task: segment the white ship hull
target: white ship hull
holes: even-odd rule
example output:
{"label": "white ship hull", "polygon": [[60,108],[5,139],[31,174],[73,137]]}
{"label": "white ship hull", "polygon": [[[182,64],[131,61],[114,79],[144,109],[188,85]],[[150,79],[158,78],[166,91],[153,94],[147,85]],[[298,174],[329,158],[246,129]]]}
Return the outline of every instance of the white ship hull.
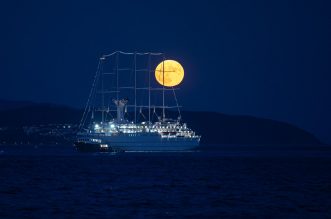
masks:
{"label": "white ship hull", "polygon": [[140,135],[128,134],[124,134],[112,136],[100,135],[92,134],[94,135],[86,135],[84,139],[93,138],[100,140],[100,144],[106,144],[111,148],[116,150],[127,151],[179,151],[192,150],[199,146],[200,138],[178,137],[162,137],[157,134],[146,134]]}

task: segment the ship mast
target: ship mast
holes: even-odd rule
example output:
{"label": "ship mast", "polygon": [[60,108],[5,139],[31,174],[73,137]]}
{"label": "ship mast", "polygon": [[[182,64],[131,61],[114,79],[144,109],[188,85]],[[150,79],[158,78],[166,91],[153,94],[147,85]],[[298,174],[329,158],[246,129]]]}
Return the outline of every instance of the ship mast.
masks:
{"label": "ship mast", "polygon": [[149,121],[148,125],[150,125],[151,121],[149,120],[151,119],[150,116],[151,98],[151,55],[149,52],[148,57],[148,123]]}
{"label": "ship mast", "polygon": [[162,117],[163,123],[165,120],[165,91],[164,78],[165,62],[165,58],[163,55],[162,72],[163,75],[162,79],[163,77],[162,88],[162,101],[163,99],[162,108],[163,111],[162,112],[163,116],[162,114],[163,119]]}
{"label": "ship mast", "polygon": [[119,77],[118,73],[119,59],[119,51],[117,51],[116,54],[116,98],[118,101],[119,97]]}
{"label": "ship mast", "polygon": [[104,126],[104,116],[105,102],[105,98],[104,83],[104,77],[103,66],[102,64],[101,71],[101,91],[102,105],[101,109],[102,117],[102,126]]}
{"label": "ship mast", "polygon": [[136,61],[136,51],[134,54],[134,102],[135,100],[134,105],[134,120],[135,124],[137,122],[136,119],[137,102],[137,76]]}

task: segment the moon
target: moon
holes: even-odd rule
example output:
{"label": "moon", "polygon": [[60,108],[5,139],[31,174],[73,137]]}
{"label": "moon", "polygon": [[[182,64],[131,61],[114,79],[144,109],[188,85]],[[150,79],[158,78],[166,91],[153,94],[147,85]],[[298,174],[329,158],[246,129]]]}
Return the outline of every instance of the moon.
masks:
{"label": "moon", "polygon": [[[181,83],[184,77],[184,70],[180,63],[174,60],[166,60],[160,63],[159,63],[155,70],[155,77],[158,83],[164,86],[168,87],[172,87],[177,85]],[[163,76],[164,74],[164,78],[163,80]]]}

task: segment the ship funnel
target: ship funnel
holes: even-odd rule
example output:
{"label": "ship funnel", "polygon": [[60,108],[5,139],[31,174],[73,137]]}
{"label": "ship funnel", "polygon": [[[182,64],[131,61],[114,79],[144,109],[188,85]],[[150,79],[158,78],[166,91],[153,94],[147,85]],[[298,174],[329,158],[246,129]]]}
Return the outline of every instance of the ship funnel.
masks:
{"label": "ship funnel", "polygon": [[120,123],[124,121],[124,109],[128,101],[128,99],[122,99],[118,100],[113,100],[113,101],[117,108],[117,122]]}

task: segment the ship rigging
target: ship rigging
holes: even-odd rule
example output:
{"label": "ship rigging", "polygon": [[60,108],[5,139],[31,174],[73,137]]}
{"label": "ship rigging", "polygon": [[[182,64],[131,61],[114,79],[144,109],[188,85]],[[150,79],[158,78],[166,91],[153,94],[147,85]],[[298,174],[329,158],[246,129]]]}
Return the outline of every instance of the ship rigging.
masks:
{"label": "ship rigging", "polygon": [[[132,150],[180,150],[191,149],[197,146],[200,140],[200,136],[196,135],[186,124],[181,124],[181,118],[180,107],[177,100],[176,91],[180,88],[172,86],[167,86],[167,74],[172,74],[176,69],[169,69],[166,63],[168,61],[163,53],[129,53],[118,51],[107,55],[103,55],[99,60],[97,70],[95,74],[92,86],[79,127],[81,131],[78,135],[77,145],[83,145],[84,150],[90,147],[85,145],[93,144],[93,148],[100,148],[102,143],[104,149],[106,145],[112,148],[118,148],[125,151]],[[172,119],[165,114],[175,114],[171,109],[176,109],[177,115],[175,119]],[[152,74],[159,75],[158,81],[153,79]],[[166,100],[171,103],[166,105]],[[156,64],[160,65],[155,69]],[[184,73],[182,68],[182,78]]]}

